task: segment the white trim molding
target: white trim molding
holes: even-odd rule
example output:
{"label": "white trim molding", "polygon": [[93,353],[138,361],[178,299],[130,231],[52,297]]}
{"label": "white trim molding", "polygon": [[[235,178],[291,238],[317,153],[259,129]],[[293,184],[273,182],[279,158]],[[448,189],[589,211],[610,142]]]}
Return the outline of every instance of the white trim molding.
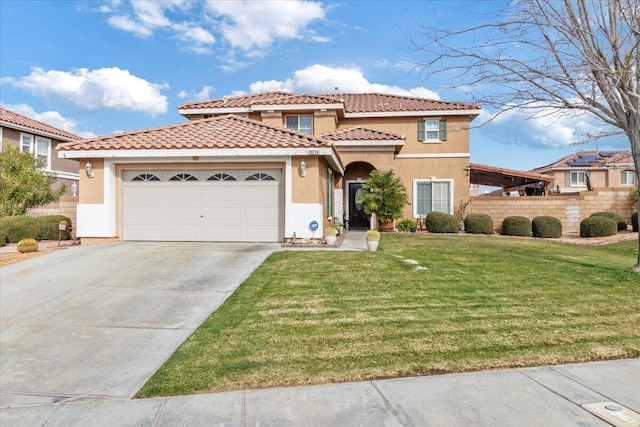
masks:
{"label": "white trim molding", "polygon": [[409,111],[387,112],[370,112],[348,113],[343,114],[345,118],[355,118],[378,117],[402,117],[415,116],[428,117],[455,116],[478,116],[482,110],[480,109],[475,109],[471,110],[451,110],[429,111]]}
{"label": "white trim molding", "polygon": [[413,154],[398,154],[393,157],[399,159],[408,159],[415,158],[413,159],[428,158],[470,158],[470,153],[417,153]]}

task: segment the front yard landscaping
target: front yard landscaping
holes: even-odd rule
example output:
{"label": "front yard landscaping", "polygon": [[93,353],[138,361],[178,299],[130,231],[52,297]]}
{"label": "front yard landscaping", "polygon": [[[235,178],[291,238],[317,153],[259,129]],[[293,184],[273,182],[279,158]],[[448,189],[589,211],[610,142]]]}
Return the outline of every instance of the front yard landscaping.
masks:
{"label": "front yard landscaping", "polygon": [[[528,238],[502,238],[490,236],[405,234],[383,235],[378,252],[276,252],[182,345],[140,392],[140,397],[174,395],[239,389],[326,383],[499,368],[531,366],[640,356],[640,276],[628,268],[635,263],[637,242],[631,241],[602,246],[579,246]],[[404,259],[414,259],[427,270],[415,271]]]}

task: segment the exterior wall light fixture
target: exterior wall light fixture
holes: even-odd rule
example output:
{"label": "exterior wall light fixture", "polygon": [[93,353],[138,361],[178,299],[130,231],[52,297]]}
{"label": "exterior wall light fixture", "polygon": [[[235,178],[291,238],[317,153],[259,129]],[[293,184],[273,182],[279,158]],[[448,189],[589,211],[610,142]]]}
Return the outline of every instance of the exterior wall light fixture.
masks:
{"label": "exterior wall light fixture", "polygon": [[299,168],[299,172],[301,177],[306,177],[306,173],[307,165],[303,158],[300,164]]}
{"label": "exterior wall light fixture", "polygon": [[87,163],[85,165],[85,169],[86,173],[89,178],[94,178],[94,175],[93,168],[90,162],[88,160]]}
{"label": "exterior wall light fixture", "polygon": [[72,196],[75,197],[78,195],[78,184],[74,181],[71,186]]}

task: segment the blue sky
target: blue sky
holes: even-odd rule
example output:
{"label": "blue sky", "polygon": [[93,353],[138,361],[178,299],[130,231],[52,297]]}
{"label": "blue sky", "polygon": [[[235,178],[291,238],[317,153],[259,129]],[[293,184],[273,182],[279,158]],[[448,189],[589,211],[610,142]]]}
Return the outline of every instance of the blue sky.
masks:
{"label": "blue sky", "polygon": [[[343,92],[385,92],[455,101],[471,101],[466,87],[443,88],[450,84],[432,76],[420,75],[411,65],[426,58],[412,46],[410,39],[420,40],[421,26],[469,25],[494,8],[506,7],[507,2],[443,1],[288,1],[91,0],[65,1],[0,0],[0,103],[6,108],[82,136],[91,136],[171,124],[186,121],[177,113],[177,106],[188,101],[270,90],[331,94],[336,86]],[[628,149],[628,142],[621,138],[602,140],[582,146],[573,145],[580,135],[594,126],[594,120],[587,117],[551,117],[526,121],[517,110],[471,132],[471,162],[525,170],[550,163],[579,149]],[[474,123],[479,124],[493,112],[486,110]]]}

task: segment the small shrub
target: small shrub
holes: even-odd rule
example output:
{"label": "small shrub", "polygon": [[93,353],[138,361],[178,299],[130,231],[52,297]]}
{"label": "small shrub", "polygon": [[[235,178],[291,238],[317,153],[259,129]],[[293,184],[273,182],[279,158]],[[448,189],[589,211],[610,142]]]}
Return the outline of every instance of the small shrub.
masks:
{"label": "small shrub", "polygon": [[7,242],[7,238],[6,233],[3,229],[0,229],[0,247],[5,246]]}
{"label": "small shrub", "polygon": [[16,246],[17,249],[20,253],[35,252],[38,250],[38,243],[35,239],[31,238],[27,238],[19,241]]}
{"label": "small shrub", "polygon": [[414,220],[410,219],[404,219],[397,221],[396,226],[396,228],[400,231],[407,232],[411,231],[411,228],[416,226],[416,222]]}
{"label": "small shrub", "polygon": [[628,226],[627,221],[625,217],[616,213],[610,212],[597,212],[593,214],[592,213],[591,217],[595,217],[595,216],[608,218],[613,220],[617,225],[617,230],[627,230]]}
{"label": "small shrub", "polygon": [[465,233],[480,234],[493,234],[494,232],[493,223],[492,219],[489,215],[483,214],[472,213],[467,216],[464,221],[465,229]]}
{"label": "small shrub", "polygon": [[634,232],[638,232],[639,231],[638,220],[638,212],[634,212],[636,213],[633,213],[631,219],[633,230]]}
{"label": "small shrub", "polygon": [[616,235],[618,228],[617,222],[612,219],[602,216],[591,216],[581,221],[580,226],[580,237],[595,237]]}
{"label": "small shrub", "polygon": [[6,236],[6,241],[9,243],[16,243],[23,239],[29,238],[38,239],[40,231],[40,227],[36,220],[33,218],[25,216],[5,216],[0,219],[0,229]]}
{"label": "small shrub", "polygon": [[562,236],[562,224],[560,220],[554,217],[548,216],[537,216],[532,221],[532,233],[534,237],[545,238],[558,238]]}
{"label": "small shrub", "polygon": [[458,222],[455,216],[446,213],[438,212],[430,212],[425,219],[425,224],[427,231],[434,233],[456,233],[458,230]]}
{"label": "small shrub", "polygon": [[525,217],[519,216],[511,216],[504,219],[502,226],[502,235],[521,236],[531,236],[532,232],[532,225],[531,220]]}
{"label": "small shrub", "polygon": [[[59,240],[59,231],[58,226],[61,221],[66,221],[68,227],[71,227],[72,225],[70,218],[62,215],[49,215],[35,218],[39,225],[40,229],[38,239],[41,240]],[[64,232],[63,235],[63,240],[67,240],[70,238],[69,233]]]}
{"label": "small shrub", "polygon": [[380,239],[380,232],[379,232],[376,230],[367,230],[365,234],[365,239],[368,241],[379,241]]}

